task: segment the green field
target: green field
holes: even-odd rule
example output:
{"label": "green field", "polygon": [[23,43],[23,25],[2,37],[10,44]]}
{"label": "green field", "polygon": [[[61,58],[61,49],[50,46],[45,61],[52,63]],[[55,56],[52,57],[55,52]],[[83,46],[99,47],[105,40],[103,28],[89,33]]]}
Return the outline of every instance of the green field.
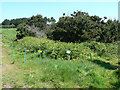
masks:
{"label": "green field", "polygon": [[[2,84],[3,87],[22,88],[22,87],[33,88],[119,88],[118,77],[118,54],[117,56],[118,45],[116,44],[110,44],[112,43],[107,44],[95,42],[89,42],[91,43],[86,42],[80,43],[65,43],[57,41],[48,40],[47,38],[43,38],[25,37],[23,39],[16,41],[12,41],[16,39],[16,34],[17,34],[15,29],[2,29],[2,41],[4,44],[3,48],[2,63],[3,67]],[[69,49],[71,50],[70,59],[71,60],[67,60],[68,55],[64,52]],[[40,59],[39,54],[37,51],[41,48],[43,52],[41,62]],[[25,47],[27,50],[26,56],[25,60],[24,64],[24,59]],[[92,61],[90,58],[90,50],[92,50]],[[11,56],[12,52],[12,43],[13,45],[13,56]],[[10,46],[9,48],[9,44],[10,42]]]}

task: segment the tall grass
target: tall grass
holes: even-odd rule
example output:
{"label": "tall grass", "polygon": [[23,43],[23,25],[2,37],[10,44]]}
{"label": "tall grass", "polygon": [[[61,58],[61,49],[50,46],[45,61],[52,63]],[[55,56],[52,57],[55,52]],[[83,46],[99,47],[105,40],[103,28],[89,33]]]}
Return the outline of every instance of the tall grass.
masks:
{"label": "tall grass", "polygon": [[[10,72],[6,77],[2,77],[4,78],[4,83],[12,83],[13,87],[24,87],[22,86],[33,88],[80,88],[116,88],[118,87],[117,80],[117,75],[114,73],[118,70],[113,62],[110,62],[113,64],[107,63],[106,64],[106,59],[102,58],[102,56],[98,56],[97,54],[94,56],[93,61],[90,61],[89,58],[78,58],[70,60],[66,60],[59,58],[53,59],[55,58],[46,56],[44,56],[48,54],[43,53],[42,55],[42,61],[40,62],[38,50],[37,46],[37,44],[39,48],[39,44],[41,45],[40,47],[43,51],[44,52],[45,49],[50,47],[49,51],[52,50],[52,51],[63,49],[59,47],[55,47],[56,46],[60,46],[64,43],[58,42],[57,41],[56,45],[54,41],[50,41],[46,39],[42,38],[43,39],[33,38],[31,37],[32,41],[33,39],[34,43],[31,42],[30,37],[27,37],[17,42],[14,42],[14,57],[12,58],[11,59],[10,55],[5,58],[4,59],[5,62],[16,66],[20,69],[14,69],[14,72]],[[7,45],[10,40],[12,42],[13,39],[15,39],[16,32],[8,30],[3,30],[3,40]],[[26,61],[27,62],[23,63],[24,59],[24,48],[26,47],[35,49],[32,49],[37,51],[27,51],[26,57]],[[79,47],[80,46],[84,46],[88,48],[89,51],[91,47],[91,43],[90,45],[89,43],[87,47],[87,43],[81,43],[81,45],[77,45],[74,49],[78,48],[76,47],[78,46],[80,49],[84,47]],[[95,43],[96,45],[94,45],[96,50],[93,54],[97,53],[98,50],[99,52],[99,48],[96,47],[97,45],[99,46],[100,45]],[[11,50],[7,47],[3,47],[6,48],[9,54],[11,53]],[[7,37],[6,33],[8,32],[10,33]],[[74,46],[72,42],[71,44],[68,45]],[[113,44],[109,44],[112,46],[109,48],[113,48],[112,45]],[[112,49],[113,51],[114,53],[116,49]],[[30,46],[32,43],[32,47]],[[86,52],[88,51],[84,51],[82,52]],[[8,81],[8,77],[10,78]],[[49,44],[45,44],[48,43],[49,41]],[[67,45],[67,43],[64,44]],[[54,47],[52,47],[53,44]],[[117,61],[116,59],[115,63]],[[67,50],[68,46],[66,49]],[[111,68],[108,67],[110,66]],[[9,57],[9,61],[8,59]]]}

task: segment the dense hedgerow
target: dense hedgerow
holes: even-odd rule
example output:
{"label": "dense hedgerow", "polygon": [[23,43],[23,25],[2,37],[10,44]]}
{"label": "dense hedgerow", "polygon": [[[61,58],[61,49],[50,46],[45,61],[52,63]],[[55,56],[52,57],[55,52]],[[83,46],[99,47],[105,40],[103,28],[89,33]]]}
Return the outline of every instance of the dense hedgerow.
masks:
{"label": "dense hedgerow", "polygon": [[70,55],[70,59],[74,59],[83,58],[89,59],[90,55],[90,50],[92,50],[92,56],[94,57],[98,56],[102,57],[117,58],[117,54],[118,46],[116,45],[110,44],[106,44],[97,42],[93,41],[95,42],[91,42],[75,43],[68,43],[56,41],[49,40],[44,38],[28,37],[24,37],[24,38],[15,43],[16,50],[19,50],[23,55],[25,48],[27,49],[27,53],[32,53],[32,52],[36,53],[37,52],[39,48],[43,51],[42,53],[43,57],[45,55],[52,58],[59,59],[57,58],[63,59],[67,59],[67,56],[66,51],[69,49],[71,51]]}

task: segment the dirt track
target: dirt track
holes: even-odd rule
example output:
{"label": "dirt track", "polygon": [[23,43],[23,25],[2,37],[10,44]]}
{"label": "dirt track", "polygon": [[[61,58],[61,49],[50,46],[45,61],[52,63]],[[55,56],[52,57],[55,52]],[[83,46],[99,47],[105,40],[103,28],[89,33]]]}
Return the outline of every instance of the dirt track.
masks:
{"label": "dirt track", "polygon": [[13,68],[13,66],[9,64],[3,62],[4,59],[8,56],[8,52],[4,49],[3,50],[2,45],[4,45],[4,43],[0,42],[0,48],[1,56],[0,54],[1,57],[0,62],[1,60],[0,65],[1,69],[0,67],[1,76],[1,84],[2,88],[11,88],[11,86],[9,85],[5,85],[5,87],[2,81],[4,79],[2,77],[12,70]]}

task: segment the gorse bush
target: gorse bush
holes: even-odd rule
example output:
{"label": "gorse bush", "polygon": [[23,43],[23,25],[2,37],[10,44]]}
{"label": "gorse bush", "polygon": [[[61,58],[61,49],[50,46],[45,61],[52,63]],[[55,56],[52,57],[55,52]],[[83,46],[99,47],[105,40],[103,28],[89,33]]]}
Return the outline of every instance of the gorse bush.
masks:
{"label": "gorse bush", "polygon": [[[42,54],[52,58],[59,59],[57,58],[63,59],[67,59],[67,55],[66,51],[69,49],[71,51],[70,55],[70,59],[74,59],[83,58],[89,59],[90,55],[90,50],[92,50],[92,56],[94,57],[98,56],[105,57],[116,58],[117,56],[117,52],[118,46],[116,45],[110,44],[106,44],[93,41],[95,42],[93,42],[87,43],[89,42],[77,43],[68,43],[56,41],[49,40],[44,38],[28,37],[24,37],[24,38],[15,43],[15,48],[16,50],[20,50],[21,52],[21,53],[25,51],[25,47],[27,49],[27,53],[38,52],[39,48],[43,51]],[[109,56],[110,55],[112,56]]]}

